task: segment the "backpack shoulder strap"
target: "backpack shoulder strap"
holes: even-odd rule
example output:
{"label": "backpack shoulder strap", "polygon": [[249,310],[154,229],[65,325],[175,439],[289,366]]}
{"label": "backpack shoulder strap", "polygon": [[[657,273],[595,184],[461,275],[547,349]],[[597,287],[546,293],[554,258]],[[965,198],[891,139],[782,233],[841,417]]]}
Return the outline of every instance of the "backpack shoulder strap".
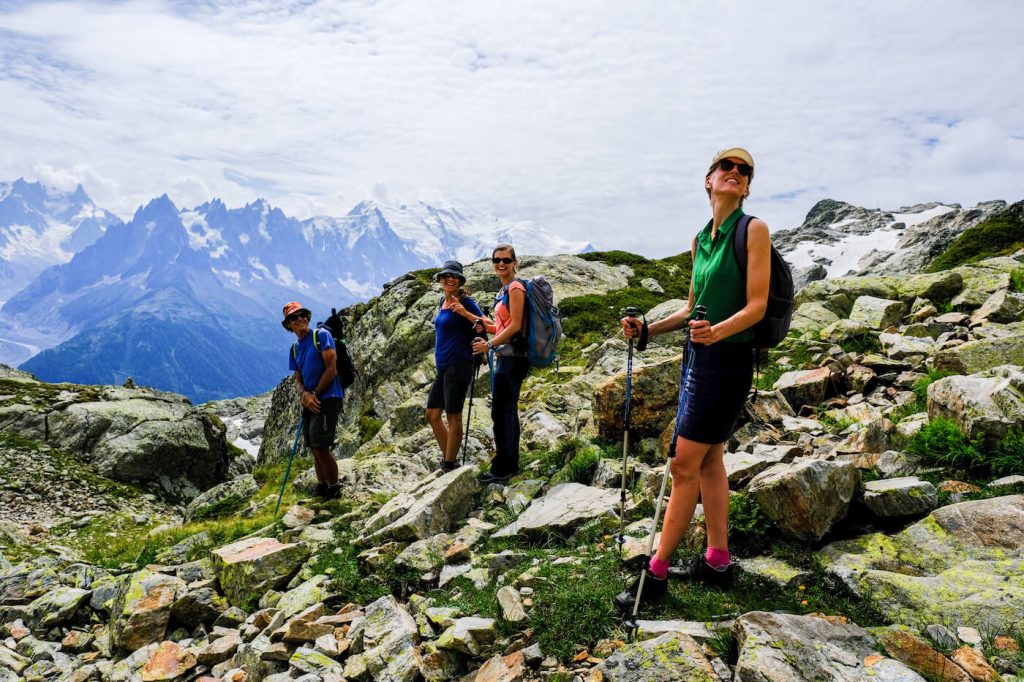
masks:
{"label": "backpack shoulder strap", "polygon": [[297,341],[293,343],[292,350],[293,359],[297,362]]}
{"label": "backpack shoulder strap", "polygon": [[735,257],[740,270],[742,281],[746,283],[748,255],[748,230],[750,222],[756,217],[745,214],[738,221],[734,234],[733,244]]}

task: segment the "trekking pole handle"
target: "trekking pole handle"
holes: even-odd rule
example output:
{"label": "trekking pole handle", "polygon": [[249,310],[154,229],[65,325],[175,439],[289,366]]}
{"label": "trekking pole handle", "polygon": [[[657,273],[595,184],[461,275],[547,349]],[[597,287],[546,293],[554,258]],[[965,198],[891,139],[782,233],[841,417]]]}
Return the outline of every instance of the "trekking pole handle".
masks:
{"label": "trekking pole handle", "polygon": [[636,318],[642,314],[638,308],[634,306],[628,306],[621,310],[622,317],[632,318]]}
{"label": "trekking pole handle", "polygon": [[693,313],[690,315],[690,319],[696,321],[703,320],[707,320],[707,308],[702,304],[695,306]]}

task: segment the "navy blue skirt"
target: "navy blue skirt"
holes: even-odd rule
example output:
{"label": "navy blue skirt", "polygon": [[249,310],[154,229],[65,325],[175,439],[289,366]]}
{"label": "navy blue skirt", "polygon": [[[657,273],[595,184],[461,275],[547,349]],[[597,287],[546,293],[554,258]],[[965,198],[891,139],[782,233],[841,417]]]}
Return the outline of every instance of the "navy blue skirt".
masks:
{"label": "navy blue skirt", "polygon": [[753,350],[749,344],[720,342],[710,345],[693,345],[688,342],[681,370],[679,407],[677,411],[675,435],[704,444],[723,444],[731,435],[737,418],[744,405],[752,385],[753,369]]}

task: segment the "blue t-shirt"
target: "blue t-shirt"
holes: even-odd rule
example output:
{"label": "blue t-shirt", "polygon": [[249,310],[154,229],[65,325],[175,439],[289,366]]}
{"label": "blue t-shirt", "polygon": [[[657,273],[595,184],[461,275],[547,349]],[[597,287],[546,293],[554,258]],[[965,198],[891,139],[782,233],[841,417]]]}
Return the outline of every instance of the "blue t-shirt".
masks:
{"label": "blue t-shirt", "polygon": [[[289,369],[293,372],[299,368],[305,390],[313,391],[319,382],[325,368],[322,356],[322,352],[328,348],[335,349],[335,344],[330,332],[326,329],[314,329],[289,349]],[[326,390],[317,396],[319,399],[330,398],[342,398],[344,393],[336,375]],[[313,341],[314,334],[318,335],[319,351],[314,345]]]}
{"label": "blue t-shirt", "polygon": [[[438,371],[443,370],[458,360],[472,361],[472,341],[475,335],[473,329],[473,323],[464,317],[449,309],[440,309],[434,321],[435,329],[435,364]],[[466,310],[479,317],[482,313],[476,302],[470,296],[463,296],[460,301]]]}

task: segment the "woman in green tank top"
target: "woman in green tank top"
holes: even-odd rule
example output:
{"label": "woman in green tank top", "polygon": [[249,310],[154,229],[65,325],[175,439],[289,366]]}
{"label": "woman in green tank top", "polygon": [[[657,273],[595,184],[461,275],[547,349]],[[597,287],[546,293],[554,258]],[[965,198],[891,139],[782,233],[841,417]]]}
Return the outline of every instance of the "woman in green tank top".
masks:
{"label": "woman in green tank top", "polygon": [[[699,496],[702,502],[707,528],[708,549],[705,555],[672,573],[710,584],[725,585],[734,573],[728,550],[728,480],[723,460],[724,446],[750,389],[752,376],[752,328],[765,314],[770,280],[770,240],[767,225],[756,217],[748,225],[747,271],[745,278],[735,257],[733,238],[753,176],[754,164],[751,154],[742,148],[732,148],[716,153],[704,180],[713,216],[693,240],[693,271],[688,301],[679,311],[644,328],[634,317],[621,320],[626,336],[653,336],[687,327],[690,333],[681,373],[680,400],[673,443],[669,453],[672,484],[659,544],[643,582],[641,602],[665,595],[670,558],[688,530]],[[625,610],[633,607],[640,581],[616,597],[616,604]],[[699,304],[707,309],[707,320],[691,320],[691,313]]]}

